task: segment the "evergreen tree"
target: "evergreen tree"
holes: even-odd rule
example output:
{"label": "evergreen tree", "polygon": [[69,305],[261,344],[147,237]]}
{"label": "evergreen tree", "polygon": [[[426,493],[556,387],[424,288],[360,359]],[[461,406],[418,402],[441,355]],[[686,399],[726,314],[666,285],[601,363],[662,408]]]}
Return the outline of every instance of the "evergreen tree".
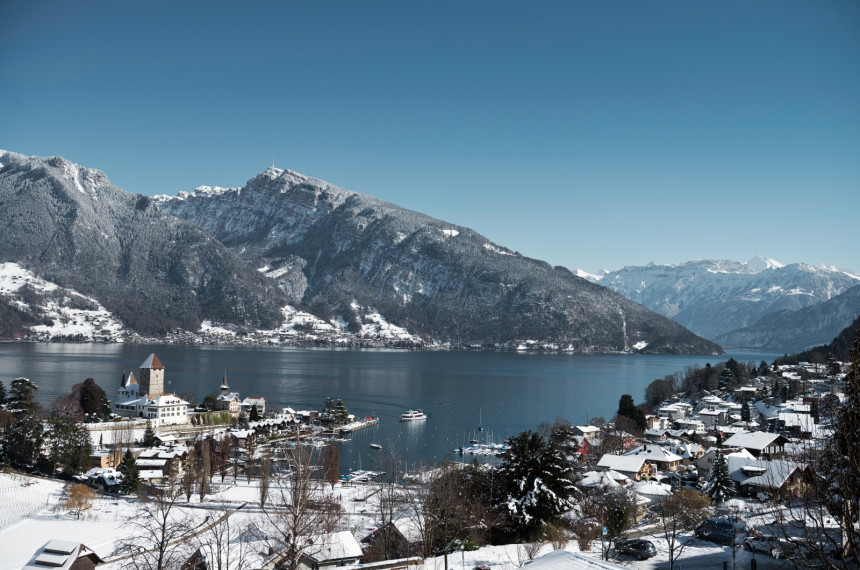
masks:
{"label": "evergreen tree", "polygon": [[73,475],[85,470],[92,452],[92,444],[89,430],[80,421],[82,413],[77,403],[72,400],[61,400],[51,406],[45,437],[49,455],[53,470],[60,469],[67,474]]}
{"label": "evergreen tree", "polygon": [[343,424],[347,423],[348,419],[349,413],[342,399],[338,399],[335,404],[334,411],[335,420],[339,423]]}
{"label": "evergreen tree", "polygon": [[827,509],[841,528],[843,535],[844,550],[839,557],[843,560],[860,555],[860,528],[857,524],[860,513],[860,479],[857,475],[860,471],[860,330],[857,331],[850,355],[851,362],[850,369],[844,380],[844,391],[846,398],[838,412],[832,436],[827,440],[817,469],[823,489],[821,489]]}
{"label": "evergreen tree", "polygon": [[716,438],[715,447],[720,448],[722,448],[723,444],[723,437],[721,432],[717,431],[715,435]]}
{"label": "evergreen tree", "polygon": [[88,417],[104,419],[110,416],[112,412],[109,399],[105,391],[91,378],[87,378],[83,383],[75,385],[72,390],[72,394],[77,394],[77,400],[83,411]]}
{"label": "evergreen tree", "polygon": [[817,399],[813,399],[811,403],[810,413],[813,418],[815,424],[820,424],[820,418],[819,403]]}
{"label": "evergreen tree", "polygon": [[249,417],[249,421],[252,422],[256,422],[260,421],[261,418],[256,405],[252,405],[250,410]]}
{"label": "evergreen tree", "polygon": [[133,454],[130,449],[127,449],[117,470],[123,475],[120,485],[120,491],[124,494],[131,494],[136,492],[139,486],[139,469]]}
{"label": "evergreen tree", "polygon": [[148,419],[147,421],[145,430],[141,441],[141,445],[148,448],[154,447],[156,443],[156,435],[151,423]]}
{"label": "evergreen tree", "polygon": [[38,388],[33,382],[26,378],[20,377],[12,381],[10,387],[10,393],[7,399],[7,409],[13,414],[14,420],[6,430],[6,436],[4,440],[4,456],[12,465],[26,469],[34,468],[39,457],[43,439],[44,432],[41,419],[41,407],[34,399],[34,393]]}
{"label": "evergreen tree", "polygon": [[501,478],[501,500],[497,505],[503,516],[507,519],[510,530],[515,537],[527,540],[538,537],[544,524],[559,522],[561,515],[573,506],[573,495],[574,491],[573,472],[568,463],[557,449],[535,432],[527,431],[508,439],[510,449],[505,452],[499,471]]}
{"label": "evergreen tree", "polygon": [[727,460],[721,451],[717,449],[714,464],[709,474],[708,480],[702,491],[710,498],[712,503],[717,505],[721,504],[733,495],[734,487],[731,477],[729,473]]}
{"label": "evergreen tree", "polygon": [[0,382],[0,408],[3,408],[5,406],[7,398],[7,394],[6,389],[4,384],[1,379]]}
{"label": "evergreen tree", "polygon": [[742,405],[741,412],[741,420],[745,422],[751,422],[751,413],[749,404],[745,401]]}
{"label": "evergreen tree", "polygon": [[13,380],[11,384],[11,392],[7,402],[9,410],[15,413],[31,410],[38,405],[34,399],[34,392],[39,388],[30,380],[24,377],[20,377]]}
{"label": "evergreen tree", "polygon": [[634,401],[632,396],[628,394],[621,395],[619,402],[619,408],[617,412],[618,416],[626,417],[632,420],[640,431],[644,431],[647,426],[644,412],[635,406]]}

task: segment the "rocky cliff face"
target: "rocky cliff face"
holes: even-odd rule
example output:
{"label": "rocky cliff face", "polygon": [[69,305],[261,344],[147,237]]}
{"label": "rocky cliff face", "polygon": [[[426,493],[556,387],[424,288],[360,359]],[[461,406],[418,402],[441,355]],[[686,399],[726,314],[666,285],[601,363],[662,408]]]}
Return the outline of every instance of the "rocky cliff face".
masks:
{"label": "rocky cliff face", "polygon": [[150,197],[130,194],[112,185],[102,171],[83,168],[59,157],[39,159],[0,150],[0,261],[15,262],[49,281],[93,297],[128,327],[149,335],[179,327],[196,331],[204,318],[250,327],[275,327],[282,319],[281,308],[287,303],[286,296],[277,287],[200,228],[162,212]]}
{"label": "rocky cliff face", "polygon": [[155,199],[166,212],[198,225],[279,284],[282,291],[297,298],[323,318],[341,318],[357,326],[362,316],[358,307],[372,307],[394,323],[430,339],[476,345],[528,345],[532,341],[574,351],[618,351],[719,353],[719,347],[694,335],[668,319],[659,316],[613,292],[571,274],[568,270],[524,257],[469,230],[290,171],[270,168],[240,188],[201,187],[191,193]]}
{"label": "rocky cliff face", "polygon": [[[654,311],[671,318],[696,333],[719,342],[727,333],[755,325],[766,315],[797,311],[829,299],[860,283],[860,277],[852,272],[835,266],[798,264],[784,265],[772,260],[758,257],[746,263],[718,260],[702,260],[673,265],[650,264],[646,266],[626,267],[591,279]],[[783,333],[775,329],[768,333],[775,338]],[[836,331],[852,322],[849,317]],[[733,337],[732,343],[741,342],[740,337]],[[765,346],[744,343],[736,346]]]}

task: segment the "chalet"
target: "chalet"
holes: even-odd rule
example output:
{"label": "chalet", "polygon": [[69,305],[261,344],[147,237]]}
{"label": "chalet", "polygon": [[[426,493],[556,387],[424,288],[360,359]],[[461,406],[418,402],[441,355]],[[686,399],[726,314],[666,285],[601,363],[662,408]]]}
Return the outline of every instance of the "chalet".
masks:
{"label": "chalet", "polygon": [[36,552],[22,570],[92,570],[103,561],[94,551],[83,544],[64,540],[52,539],[40,548]]}
{"label": "chalet", "polygon": [[117,400],[112,407],[117,415],[133,418],[144,418],[150,421],[153,426],[166,425],[179,425],[188,423],[187,407],[189,403],[174,394],[164,394],[164,376],[165,368],[156,355],[152,353],[140,366],[139,373],[139,379],[134,376],[133,372],[127,377],[123,374]]}
{"label": "chalet", "polygon": [[804,481],[808,480],[813,476],[810,469],[807,465],[790,461],[780,460],[760,460],[734,456],[728,456],[727,460],[730,476],[736,485],[739,495],[753,497],[763,494],[767,496],[777,495],[781,497],[795,496],[800,493]]}
{"label": "chalet", "polygon": [[604,454],[594,469],[598,471],[615,471],[630,479],[638,481],[647,476],[653,474],[653,467],[647,462],[647,458],[642,456],[623,456],[608,454]]}
{"label": "chalet", "polygon": [[625,457],[642,457],[662,471],[675,471],[681,462],[682,458],[674,453],[667,451],[660,446],[651,444],[646,444],[622,455]]}
{"label": "chalet", "polygon": [[785,453],[784,445],[790,442],[783,436],[779,434],[760,432],[745,432],[736,434],[724,441],[724,446],[729,447],[741,447],[747,450],[756,458],[769,459],[778,459],[784,457]]}
{"label": "chalet", "polygon": [[700,458],[705,454],[705,449],[701,444],[683,442],[673,446],[672,452],[681,457],[683,465],[688,465]]}

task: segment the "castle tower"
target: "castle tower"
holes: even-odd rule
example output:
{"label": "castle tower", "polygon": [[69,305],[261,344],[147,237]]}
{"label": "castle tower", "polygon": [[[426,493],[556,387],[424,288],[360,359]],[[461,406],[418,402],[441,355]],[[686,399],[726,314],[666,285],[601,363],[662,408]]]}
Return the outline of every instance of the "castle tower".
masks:
{"label": "castle tower", "polygon": [[160,395],[164,393],[164,366],[153,352],[140,366],[139,389],[140,396],[147,395],[151,398]]}
{"label": "castle tower", "polygon": [[228,385],[226,374],[226,370],[225,370],[223,378],[222,384],[220,387],[221,395],[226,396],[227,396],[230,390],[229,386]]}

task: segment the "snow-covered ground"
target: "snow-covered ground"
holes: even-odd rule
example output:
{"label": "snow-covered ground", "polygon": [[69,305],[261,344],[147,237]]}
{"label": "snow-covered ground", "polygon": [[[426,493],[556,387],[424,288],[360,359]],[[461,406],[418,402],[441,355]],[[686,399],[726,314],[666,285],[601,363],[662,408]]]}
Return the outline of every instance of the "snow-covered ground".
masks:
{"label": "snow-covered ground", "polygon": [[[80,520],[61,507],[63,484],[59,482],[4,473],[0,473],[0,497],[4,505],[0,512],[0,544],[4,544],[0,564],[0,570],[14,570],[22,567],[36,550],[52,538],[81,542],[92,548],[103,558],[110,558],[116,540],[129,535],[131,529],[123,524],[136,515],[137,500],[110,496],[100,496],[89,511],[85,512]],[[249,483],[241,477],[234,483],[230,476],[222,484],[217,474],[213,480],[213,492],[202,504],[195,495],[186,506],[184,498],[180,499],[183,509],[197,525],[214,509],[234,508],[247,504],[237,517],[237,523],[250,522],[260,514],[254,513],[259,498],[259,488],[256,480]],[[351,531],[360,540],[379,524],[371,512],[374,503],[364,500],[374,489],[366,484],[338,485],[332,490],[326,486],[327,491],[340,499],[345,516],[341,528]],[[453,570],[471,570],[479,564],[485,564],[494,570],[516,570],[527,561],[525,548],[517,545],[487,546],[472,552],[454,552],[448,555],[448,569]],[[732,552],[729,547],[694,539],[685,548],[675,566],[681,569],[722,569],[724,564],[733,568]],[[669,553],[665,541],[647,534],[643,536],[656,545],[657,557],[644,561],[631,560],[624,557],[612,558],[611,562],[633,568],[668,568]],[[760,553],[754,555],[759,569],[792,568],[791,562],[775,560]],[[735,551],[734,568],[749,568],[754,554],[739,548]],[[442,556],[424,560],[424,569],[441,570],[446,565]],[[582,555],[599,560],[601,553],[600,540]],[[752,525],[767,522],[768,514],[757,516],[750,512]],[[571,540],[565,550],[580,552],[576,542]],[[545,554],[552,548],[546,544],[538,554]],[[106,567],[113,570],[117,564]]]}

